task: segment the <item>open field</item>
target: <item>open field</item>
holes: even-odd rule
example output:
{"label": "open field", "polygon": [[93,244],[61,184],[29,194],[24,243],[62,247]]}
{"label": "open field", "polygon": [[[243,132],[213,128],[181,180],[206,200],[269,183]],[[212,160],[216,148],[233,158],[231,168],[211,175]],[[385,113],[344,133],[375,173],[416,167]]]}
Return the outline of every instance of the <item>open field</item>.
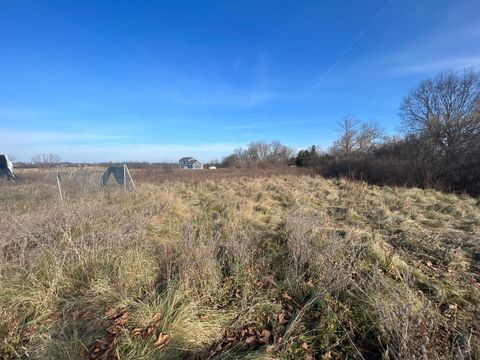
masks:
{"label": "open field", "polygon": [[293,166],[289,167],[279,166],[281,167],[259,168],[220,168],[213,170],[197,170],[173,169],[152,168],[140,169],[131,169],[132,175],[135,180],[141,182],[148,182],[155,183],[173,181],[178,181],[196,183],[209,180],[214,181],[221,179],[232,179],[244,177],[253,178],[265,178],[282,175],[312,175],[316,172],[310,168],[301,168]]}
{"label": "open field", "polygon": [[[282,166],[278,167],[262,168],[220,168],[213,170],[204,169],[198,170],[190,170],[157,166],[151,166],[139,168],[132,166],[130,171],[135,182],[141,182],[159,183],[177,181],[195,183],[208,180],[215,181],[219,179],[225,179],[245,177],[252,178],[264,178],[282,175],[313,175],[316,171],[311,168],[301,168],[293,166],[287,167]],[[16,174],[21,181],[26,182],[51,182],[52,176],[56,174],[56,169],[52,169],[48,170],[40,168],[23,168],[16,170]],[[85,173],[92,177],[98,177],[105,171],[106,167],[102,166],[93,165],[78,167],[74,166],[60,168],[60,172],[65,179],[74,178]]]}
{"label": "open field", "polygon": [[480,201],[467,196],[450,195],[428,190],[368,186],[363,183],[309,176],[281,175],[251,178],[235,176],[197,181],[156,181],[134,173],[139,190],[137,194],[112,187],[103,190],[66,184],[64,204],[58,201],[56,184],[41,175],[11,184],[0,184],[1,215],[0,252],[0,358],[65,359],[236,359],[480,359]]}

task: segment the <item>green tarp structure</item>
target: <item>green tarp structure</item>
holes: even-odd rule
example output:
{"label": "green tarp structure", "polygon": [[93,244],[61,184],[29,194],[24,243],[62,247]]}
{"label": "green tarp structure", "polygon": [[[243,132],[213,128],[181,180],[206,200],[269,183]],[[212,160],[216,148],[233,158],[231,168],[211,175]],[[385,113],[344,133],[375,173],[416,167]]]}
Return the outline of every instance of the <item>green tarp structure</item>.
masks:
{"label": "green tarp structure", "polygon": [[0,155],[0,177],[4,177],[8,179],[8,180],[12,180],[16,178],[15,177],[13,170],[13,164],[8,158],[6,155]]}
{"label": "green tarp structure", "polygon": [[101,178],[101,185],[104,186],[106,185],[108,181],[111,174],[113,174],[115,181],[119,184],[123,186],[126,180],[125,177],[125,167],[123,166],[109,166],[105,172],[103,174]]}

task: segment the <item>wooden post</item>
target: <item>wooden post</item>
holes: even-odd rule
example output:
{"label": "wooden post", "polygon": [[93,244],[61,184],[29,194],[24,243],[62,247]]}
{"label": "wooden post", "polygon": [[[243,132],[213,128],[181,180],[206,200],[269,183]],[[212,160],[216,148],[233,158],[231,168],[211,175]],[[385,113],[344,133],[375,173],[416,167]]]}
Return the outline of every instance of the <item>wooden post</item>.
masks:
{"label": "wooden post", "polygon": [[60,177],[58,169],[57,170],[57,184],[59,192],[61,202],[63,203],[63,197],[61,187],[60,181]]}

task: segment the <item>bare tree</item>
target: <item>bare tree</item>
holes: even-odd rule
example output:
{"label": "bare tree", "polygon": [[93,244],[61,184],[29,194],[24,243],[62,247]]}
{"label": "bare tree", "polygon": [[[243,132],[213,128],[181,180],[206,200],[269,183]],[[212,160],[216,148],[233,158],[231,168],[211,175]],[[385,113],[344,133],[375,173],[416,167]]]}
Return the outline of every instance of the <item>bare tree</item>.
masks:
{"label": "bare tree", "polygon": [[370,151],[382,136],[384,132],[374,123],[363,123],[359,120],[347,115],[343,119],[339,124],[338,131],[340,138],[335,141],[330,151],[333,155],[341,157],[347,157],[355,153],[366,152]]}
{"label": "bare tree", "polygon": [[464,187],[463,183],[472,177],[464,172],[479,174],[478,161],[480,154],[480,74],[470,70],[464,70],[460,72],[450,71],[443,72],[431,79],[424,80],[403,99],[400,109],[400,115],[402,119],[402,128],[406,135],[417,138],[418,142],[417,151],[422,154],[423,166],[433,181],[441,181],[454,187]]}
{"label": "bare tree", "polygon": [[449,71],[441,73],[432,79],[424,80],[405,97],[400,108],[400,115],[402,119],[402,128],[405,133],[421,137],[431,143],[436,156],[440,156],[447,162],[454,160],[456,155],[478,144],[480,132],[480,74],[470,70],[459,72]]}
{"label": "bare tree", "polygon": [[42,153],[38,154],[35,154],[32,158],[32,163],[39,166],[44,167],[51,167],[56,166],[61,163],[61,158],[59,155],[52,153]]}
{"label": "bare tree", "polygon": [[294,152],[293,149],[280,143],[279,141],[273,141],[270,145],[270,157],[273,162],[282,164],[286,164],[292,157]]}
{"label": "bare tree", "polygon": [[281,166],[287,165],[294,153],[293,149],[280,143],[279,141],[274,141],[270,144],[263,141],[251,142],[246,149],[240,148],[235,149],[233,153],[223,159],[223,166],[230,167],[256,167]]}
{"label": "bare tree", "polygon": [[258,142],[254,142],[250,143],[247,149],[247,155],[251,161],[262,161],[266,159],[269,155],[270,149],[270,145],[267,143],[263,141],[256,141]]}
{"label": "bare tree", "polygon": [[359,120],[347,115],[343,119],[338,125],[339,127],[337,131],[340,135],[340,139],[336,140],[333,146],[334,154],[342,156],[348,156],[352,153],[354,149],[355,139],[358,132],[357,128],[360,123]]}
{"label": "bare tree", "polygon": [[374,122],[370,122],[368,123],[361,123],[360,129],[356,138],[356,150],[362,152],[367,152],[372,150],[376,146],[378,142],[384,135],[384,131]]}

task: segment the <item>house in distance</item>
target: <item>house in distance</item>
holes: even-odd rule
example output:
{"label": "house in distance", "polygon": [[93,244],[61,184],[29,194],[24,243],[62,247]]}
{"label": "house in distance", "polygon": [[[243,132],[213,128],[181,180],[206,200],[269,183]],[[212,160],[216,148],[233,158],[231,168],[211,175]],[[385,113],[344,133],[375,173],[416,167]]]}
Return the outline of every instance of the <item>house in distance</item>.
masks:
{"label": "house in distance", "polygon": [[192,157],[184,157],[179,160],[180,167],[186,169],[202,169],[203,166],[201,162]]}

